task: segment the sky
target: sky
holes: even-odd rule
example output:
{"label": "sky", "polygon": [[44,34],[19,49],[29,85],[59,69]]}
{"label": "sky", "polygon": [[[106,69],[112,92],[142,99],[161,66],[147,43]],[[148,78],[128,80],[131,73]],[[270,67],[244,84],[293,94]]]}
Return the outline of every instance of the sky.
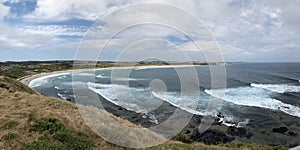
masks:
{"label": "sky", "polygon": [[300,6],[300,0],[175,0],[67,0],[0,0],[0,61],[56,60],[96,59],[102,61],[138,61],[155,58],[161,60],[184,61],[188,60],[199,61],[219,61],[270,62],[299,62],[300,58]]}

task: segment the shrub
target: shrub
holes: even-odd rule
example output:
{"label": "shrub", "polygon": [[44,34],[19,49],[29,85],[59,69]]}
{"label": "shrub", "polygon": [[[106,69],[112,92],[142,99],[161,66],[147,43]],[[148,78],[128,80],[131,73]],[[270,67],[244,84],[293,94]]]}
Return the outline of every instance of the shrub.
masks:
{"label": "shrub", "polygon": [[94,141],[89,138],[88,136],[81,132],[68,130],[66,130],[58,132],[53,135],[53,139],[54,139],[62,143],[66,149],[71,150],[86,149],[84,150],[92,149],[94,146]]}
{"label": "shrub", "polygon": [[227,143],[225,144],[219,144],[219,146],[221,146],[233,149],[256,149],[271,150],[288,150],[288,147],[284,146],[274,146],[260,145],[252,143],[253,144],[248,143],[250,144],[244,143]]}
{"label": "shrub", "polygon": [[27,143],[22,145],[19,149],[20,150],[61,150],[63,149],[60,145],[56,144],[53,142],[49,140],[41,140],[39,141],[35,141],[31,143]]}
{"label": "shrub", "polygon": [[186,134],[181,133],[177,134],[174,138],[173,136],[173,140],[180,141],[186,143],[191,143],[191,140],[185,135]]}
{"label": "shrub", "polygon": [[[26,144],[22,146],[22,150],[31,149],[52,149],[56,150],[56,149],[77,150],[82,149],[86,150],[91,149],[94,147],[94,141],[91,139],[86,135],[84,133],[68,129],[63,125],[61,121],[55,118],[43,118],[35,120],[32,121],[30,125],[30,129],[28,130],[36,132],[43,133],[43,136],[37,141],[32,143]],[[42,148],[44,147],[49,147],[47,148]],[[54,144],[57,143],[59,144]]]}
{"label": "shrub", "polygon": [[32,123],[31,121],[30,127],[30,131],[32,131],[42,133],[46,131],[47,131],[51,134],[52,134],[58,131],[65,130],[65,126],[61,123],[61,121],[55,118],[54,118],[48,117],[50,118],[43,118],[35,120]]}
{"label": "shrub", "polygon": [[18,126],[19,123],[15,121],[11,120],[6,122],[5,122],[1,128],[6,129],[10,129],[15,127]]}
{"label": "shrub", "polygon": [[9,141],[18,137],[18,134],[14,133],[9,133],[5,135],[1,138],[4,140]]}

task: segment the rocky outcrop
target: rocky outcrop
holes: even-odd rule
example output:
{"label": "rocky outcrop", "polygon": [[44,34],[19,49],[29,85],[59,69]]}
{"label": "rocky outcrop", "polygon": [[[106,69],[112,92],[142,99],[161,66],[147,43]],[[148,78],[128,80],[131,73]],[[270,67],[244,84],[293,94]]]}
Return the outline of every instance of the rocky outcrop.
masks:
{"label": "rocky outcrop", "polygon": [[295,132],[290,130],[286,127],[280,127],[278,128],[273,128],[272,131],[278,133],[284,134],[290,136],[295,136],[298,134]]}
{"label": "rocky outcrop", "polygon": [[209,145],[214,144],[226,143],[230,142],[234,140],[234,137],[230,137],[228,136],[224,133],[220,131],[214,129],[210,129],[201,134],[196,130],[194,131],[192,136],[191,137],[192,140],[195,141],[202,142]]}
{"label": "rocky outcrop", "polygon": [[229,135],[236,136],[250,138],[253,134],[249,131],[251,130],[243,127],[238,128],[236,127],[231,126],[233,127],[229,127],[227,130],[227,132]]}

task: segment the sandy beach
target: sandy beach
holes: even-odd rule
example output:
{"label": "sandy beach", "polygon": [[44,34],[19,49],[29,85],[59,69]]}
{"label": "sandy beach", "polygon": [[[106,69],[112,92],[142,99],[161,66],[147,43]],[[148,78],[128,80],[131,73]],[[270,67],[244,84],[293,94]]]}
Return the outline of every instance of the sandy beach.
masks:
{"label": "sandy beach", "polygon": [[156,68],[162,68],[179,67],[197,66],[200,66],[198,65],[160,65],[162,66],[156,65],[152,65],[154,66],[135,66],[117,67],[100,68],[82,69],[74,69],[58,71],[50,72],[41,73],[30,75],[25,76],[18,79],[16,79],[26,85],[29,85],[30,82],[35,79],[41,77],[55,74],[62,73],[80,72],[81,71],[93,71],[102,70],[119,69],[139,69]]}

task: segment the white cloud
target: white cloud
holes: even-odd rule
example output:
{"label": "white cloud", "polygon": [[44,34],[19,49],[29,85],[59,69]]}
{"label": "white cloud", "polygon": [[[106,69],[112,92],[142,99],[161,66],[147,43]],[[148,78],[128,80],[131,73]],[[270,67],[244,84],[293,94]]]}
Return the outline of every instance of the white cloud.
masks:
{"label": "white cloud", "polygon": [[2,4],[2,0],[0,0],[0,22],[9,12],[9,7],[5,6]]}
{"label": "white cloud", "polygon": [[37,7],[33,13],[26,16],[25,18],[29,19],[45,21],[45,20],[54,21],[60,21],[77,18],[78,19],[95,20],[102,14],[108,10],[112,8],[118,6],[123,5],[127,2],[126,1],[118,0],[102,0],[98,1],[92,0],[84,0],[86,1],[78,0],[37,0]]}
{"label": "white cloud", "polygon": [[[221,49],[224,54],[225,58],[232,60],[259,60],[265,57],[273,57],[280,60],[280,55],[284,56],[282,59],[288,58],[286,51],[293,52],[290,57],[292,58],[300,54],[299,49],[300,20],[300,13],[298,13],[300,5],[300,1],[296,0],[274,0],[271,2],[267,0],[255,1],[221,0],[180,0],[176,1],[172,0],[102,0],[98,1],[92,0],[68,0],[64,1],[60,0],[37,0],[37,8],[30,14],[23,17],[28,24],[20,24],[15,27],[8,27],[1,21],[0,42],[11,48],[32,48],[46,46],[50,43],[61,45],[54,48],[61,49],[65,48],[67,49],[74,48],[76,42],[63,39],[58,40],[57,36],[65,35],[70,36],[83,36],[87,28],[82,26],[58,25],[51,25],[51,22],[67,21],[71,19],[82,19],[95,21],[102,16],[102,21],[97,28],[90,30],[90,36],[87,37],[87,42],[92,48],[104,46],[105,42],[110,39],[109,35],[136,23],[147,22],[159,22],[163,25],[145,24],[129,28],[117,35],[118,40],[113,40],[111,45],[113,49],[118,49],[123,48],[128,43],[145,38],[151,37],[164,39],[171,36],[177,37],[179,41],[185,38],[182,33],[178,32],[174,28],[178,29],[194,39],[202,48],[212,52],[212,49],[218,49],[207,41],[214,40],[201,24],[199,27],[193,17],[174,8],[163,5],[154,7],[149,7],[149,5],[140,5],[138,8],[131,5],[145,2],[166,4],[181,8],[195,16],[207,26],[220,44]],[[191,42],[179,43],[179,47],[183,49],[188,53],[195,53],[196,49]],[[9,7],[0,4],[0,20],[9,14]],[[116,12],[106,17],[107,13],[122,7],[129,7],[126,11],[120,12]],[[162,48],[168,48],[169,44],[157,44]],[[38,25],[35,23],[50,23],[50,25]],[[167,50],[162,50],[161,54],[166,54]],[[144,44],[144,48],[152,46]],[[111,50],[111,54],[119,52]],[[98,38],[98,42],[94,43],[95,38]],[[70,43],[71,47],[65,46]],[[163,24],[171,26],[164,26]]]}
{"label": "white cloud", "polygon": [[2,48],[4,46],[12,48],[12,49],[16,48],[20,48],[31,49],[43,46],[47,44],[47,43],[55,38],[54,36],[42,36],[33,34],[29,34],[15,28],[10,27],[6,25],[0,24],[0,40]]}
{"label": "white cloud", "polygon": [[83,26],[77,26],[59,25],[38,25],[34,26],[30,25],[25,25],[17,28],[27,33],[38,35],[45,35],[62,36],[83,36],[88,29],[87,27]]}

